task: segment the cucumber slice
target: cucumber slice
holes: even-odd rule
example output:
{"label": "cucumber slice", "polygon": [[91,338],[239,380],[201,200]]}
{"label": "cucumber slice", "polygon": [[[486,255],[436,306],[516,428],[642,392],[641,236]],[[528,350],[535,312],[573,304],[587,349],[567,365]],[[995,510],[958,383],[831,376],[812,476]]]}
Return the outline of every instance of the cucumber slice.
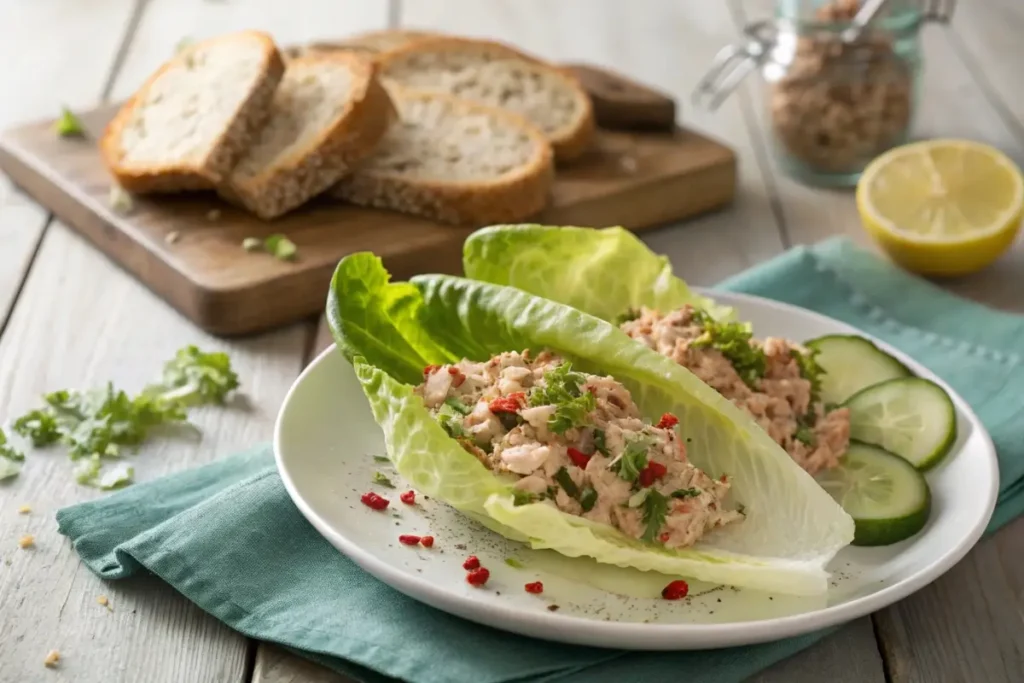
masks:
{"label": "cucumber slice", "polygon": [[931,510],[930,489],[923,475],[902,458],[875,446],[851,441],[850,446],[837,467],[819,473],[815,479],[843,508],[855,521],[854,545],[865,546],[889,545],[913,536],[925,526]]}
{"label": "cucumber slice", "polygon": [[827,403],[841,404],[859,391],[872,385],[892,379],[914,375],[906,366],[865,338],[853,335],[828,335],[805,342],[805,346],[818,352],[816,360],[825,372],[821,379],[821,398]]}
{"label": "cucumber slice", "polygon": [[866,388],[849,398],[844,405],[850,409],[851,439],[878,446],[903,458],[922,471],[932,468],[949,453],[957,437],[956,415],[952,401],[942,388],[930,380],[916,377],[888,380]]}

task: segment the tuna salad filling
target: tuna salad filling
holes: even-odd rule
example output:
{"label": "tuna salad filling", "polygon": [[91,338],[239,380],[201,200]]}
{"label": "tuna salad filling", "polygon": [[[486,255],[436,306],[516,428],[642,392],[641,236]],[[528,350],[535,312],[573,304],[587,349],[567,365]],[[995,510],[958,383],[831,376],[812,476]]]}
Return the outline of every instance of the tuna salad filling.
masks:
{"label": "tuna salad filling", "polygon": [[689,547],[713,529],[742,519],[742,510],[729,509],[725,499],[730,487],[728,477],[712,478],[688,461],[685,440],[676,433],[677,418],[667,413],[655,424],[645,421],[627,389],[613,378],[577,372],[557,355],[542,351],[534,359],[528,351],[503,353],[484,362],[464,360],[452,365],[426,367],[424,382],[415,389],[440,425],[491,471],[515,477],[516,504],[547,501],[567,513],[612,526],[632,538],[673,548]]}
{"label": "tuna salad filling", "polygon": [[678,362],[739,407],[749,412],[762,428],[804,469],[811,474],[836,466],[849,445],[850,421],[849,410],[824,404],[818,397],[821,371],[812,352],[784,339],[771,337],[761,340],[753,339],[747,325],[717,322],[700,310],[688,305],[667,314],[644,308],[621,323],[621,329],[650,348]]}

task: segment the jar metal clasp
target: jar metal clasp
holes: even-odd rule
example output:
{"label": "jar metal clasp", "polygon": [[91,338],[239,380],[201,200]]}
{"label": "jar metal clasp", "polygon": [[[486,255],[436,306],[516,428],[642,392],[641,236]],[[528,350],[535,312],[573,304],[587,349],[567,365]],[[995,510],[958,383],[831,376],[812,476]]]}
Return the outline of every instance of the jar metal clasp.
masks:
{"label": "jar metal clasp", "polygon": [[749,25],[743,29],[747,39],[741,43],[726,46],[717,53],[708,71],[696,86],[692,98],[695,105],[710,110],[716,109],[735,89],[745,77],[762,65],[774,46],[777,38],[777,30],[771,20],[762,20]]}

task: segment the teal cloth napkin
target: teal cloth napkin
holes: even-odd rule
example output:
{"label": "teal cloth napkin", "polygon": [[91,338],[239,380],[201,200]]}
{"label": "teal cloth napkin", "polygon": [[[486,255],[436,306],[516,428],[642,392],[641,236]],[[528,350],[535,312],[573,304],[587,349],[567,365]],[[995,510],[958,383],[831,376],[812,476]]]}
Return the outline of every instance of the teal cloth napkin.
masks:
{"label": "teal cloth napkin", "polygon": [[[368,576],[319,536],[291,503],[275,470],[268,445],[200,468],[139,485],[98,500],[62,509],[57,514],[60,532],[70,538],[81,558],[94,573],[107,580],[125,579],[145,571],[156,574],[209,613],[245,635],[272,642],[366,683],[382,683],[392,677],[415,683],[507,683],[523,681],[610,683],[619,681],[736,683],[807,647],[835,629],[757,646],[700,652],[636,653],[547,643],[476,625],[420,604]],[[847,322],[901,348],[947,380],[973,406],[990,430],[999,452],[1002,488],[990,532],[1024,511],[1024,427],[1014,419],[1024,411],[1024,318],[998,313],[954,297],[900,271],[843,240],[831,240],[810,248],[800,247],[720,285],[722,289],[746,292],[793,303]]]}

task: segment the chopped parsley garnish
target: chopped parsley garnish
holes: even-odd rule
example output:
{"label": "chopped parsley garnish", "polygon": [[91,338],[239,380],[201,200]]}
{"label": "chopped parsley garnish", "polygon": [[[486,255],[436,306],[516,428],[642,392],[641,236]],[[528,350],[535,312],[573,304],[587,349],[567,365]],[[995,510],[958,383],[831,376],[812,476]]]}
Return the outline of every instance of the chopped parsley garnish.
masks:
{"label": "chopped parsley garnish", "polygon": [[519,506],[529,504],[535,502],[536,496],[531,493],[517,489],[513,489],[514,506],[518,507]]}
{"label": "chopped parsley garnish", "polygon": [[380,463],[390,463],[390,459],[387,456],[373,455],[373,461]]}
{"label": "chopped parsley garnish", "polygon": [[689,346],[697,348],[706,347],[715,349],[722,353],[747,385],[753,387],[756,381],[765,375],[767,366],[765,354],[762,349],[751,344],[752,334],[749,323],[729,322],[718,322],[703,311],[697,310],[693,314],[693,320],[703,328],[703,334],[691,342]]}
{"label": "chopped parsley garnish", "polygon": [[600,429],[594,429],[594,442],[595,450],[606,457],[609,455],[606,444],[606,435],[604,431]]}
{"label": "chopped parsley garnish", "polygon": [[659,531],[665,520],[668,509],[668,498],[655,489],[649,489],[649,493],[643,502],[643,519],[645,526],[645,531],[641,539],[647,542],[653,542],[657,539]]}
{"label": "chopped parsley garnish", "polygon": [[579,501],[584,512],[588,512],[593,508],[597,501],[598,496],[596,490],[588,486],[583,491],[580,497]]}
{"label": "chopped parsley garnish", "polygon": [[17,450],[10,444],[4,431],[0,428],[0,458],[16,462],[20,462],[24,460],[24,454]]}
{"label": "chopped parsley garnish", "polygon": [[813,447],[817,445],[817,439],[813,429],[817,419],[817,414],[812,411],[807,413],[797,420],[798,427],[794,435],[795,439],[806,445]]}
{"label": "chopped parsley garnish", "polygon": [[17,476],[21,470],[21,463],[5,458],[0,458],[0,481]]}
{"label": "chopped parsley garnish", "polygon": [[266,238],[264,245],[267,251],[272,255],[279,260],[291,260],[297,255],[297,248],[295,244],[285,236],[280,234],[273,234]]}
{"label": "chopped parsley garnish", "polygon": [[55,123],[55,129],[59,136],[64,137],[79,137],[85,135],[85,129],[80,119],[67,107],[62,107],[60,116]]}
{"label": "chopped parsley garnish", "polygon": [[587,376],[582,373],[572,371],[570,362],[565,362],[544,374],[544,385],[535,387],[531,392],[529,402],[531,406],[555,405],[555,411],[548,421],[548,426],[555,434],[563,434],[570,428],[582,426],[587,423],[588,415],[596,406],[596,401],[592,393],[581,390]]}
{"label": "chopped parsley garnish", "polygon": [[378,471],[373,474],[373,482],[377,484],[385,486],[389,488],[395,488],[394,484],[391,481],[388,477],[380,472]]}
{"label": "chopped parsley garnish", "polygon": [[444,403],[463,416],[467,415],[471,412],[471,408],[467,406],[460,400],[454,397],[449,397],[445,399]]}
{"label": "chopped parsley garnish", "polygon": [[561,467],[555,475],[555,480],[569,496],[575,499],[579,497],[579,491],[578,487],[565,467]]}
{"label": "chopped parsley garnish", "polygon": [[626,312],[615,317],[614,324],[618,326],[630,321],[634,320],[640,317],[641,311],[630,307]]}
{"label": "chopped parsley garnish", "polygon": [[228,394],[239,386],[238,376],[232,369],[229,356],[222,352],[203,352],[193,345],[189,345],[177,352],[174,359],[165,364],[161,384],[147,389],[147,393],[157,393],[166,401],[172,401],[181,405],[216,404],[223,404]]}
{"label": "chopped parsley garnish", "polygon": [[463,416],[446,403],[442,405],[437,414],[437,419],[440,425],[450,437],[455,438],[465,437],[466,433],[462,425],[462,420]]}
{"label": "chopped parsley garnish", "polygon": [[512,557],[508,557],[503,561],[509,566],[516,569],[523,569],[525,565],[517,559]]}
{"label": "chopped parsley garnish", "polygon": [[625,481],[634,482],[638,479],[640,472],[644,470],[648,464],[647,453],[651,444],[649,437],[641,436],[629,441],[626,445],[623,453],[612,469]]}
{"label": "chopped parsley garnish", "polygon": [[824,412],[828,413],[838,409],[841,405],[834,403],[824,403]]}
{"label": "chopped parsley garnish", "polygon": [[811,388],[811,399],[812,403],[817,401],[821,390],[821,378],[825,373],[824,369],[819,365],[816,359],[820,350],[811,348],[805,354],[796,349],[791,349],[791,355],[798,364],[801,377],[809,381]]}
{"label": "chopped parsley garnish", "polygon": [[134,468],[126,463],[118,463],[108,470],[101,473],[96,482],[84,482],[89,485],[93,485],[102,490],[112,490],[122,488],[131,484],[134,480]]}
{"label": "chopped parsley garnish", "polygon": [[691,497],[697,497],[701,494],[701,490],[697,488],[692,487],[685,489],[677,489],[670,494],[672,498],[683,499]]}
{"label": "chopped parsley garnish", "polygon": [[34,447],[39,448],[45,447],[57,442],[60,438],[61,434],[58,422],[54,413],[45,409],[37,409],[29,412],[16,420],[13,424],[13,430],[18,434],[31,440]]}

